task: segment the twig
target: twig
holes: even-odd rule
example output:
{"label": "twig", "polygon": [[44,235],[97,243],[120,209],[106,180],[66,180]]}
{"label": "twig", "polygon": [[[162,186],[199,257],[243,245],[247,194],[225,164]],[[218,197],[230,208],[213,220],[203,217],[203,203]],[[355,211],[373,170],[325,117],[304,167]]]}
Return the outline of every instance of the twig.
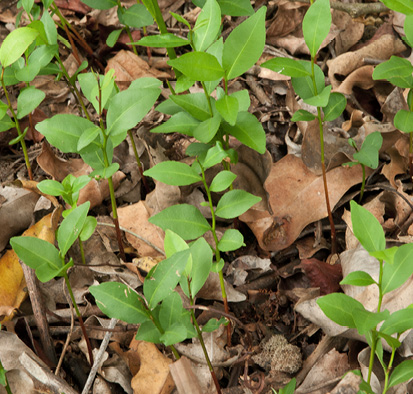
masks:
{"label": "twig", "polygon": [[[100,368],[103,361],[103,357],[106,349],[109,343],[109,341],[112,335],[112,331],[107,331],[98,352],[95,357],[95,359],[87,380],[83,389],[82,394],[88,394],[89,391],[92,385],[98,370]],[[115,327],[118,320],[113,318],[112,318],[109,324],[108,329],[112,330]]]}
{"label": "twig", "polygon": [[[163,251],[155,245],[148,240],[138,234],[135,233],[121,226],[118,227],[121,229],[121,230],[130,234],[141,240],[154,249],[158,252],[163,255],[165,255],[165,252]],[[109,223],[97,222],[98,225],[110,227],[115,228],[115,227],[113,224]]]}

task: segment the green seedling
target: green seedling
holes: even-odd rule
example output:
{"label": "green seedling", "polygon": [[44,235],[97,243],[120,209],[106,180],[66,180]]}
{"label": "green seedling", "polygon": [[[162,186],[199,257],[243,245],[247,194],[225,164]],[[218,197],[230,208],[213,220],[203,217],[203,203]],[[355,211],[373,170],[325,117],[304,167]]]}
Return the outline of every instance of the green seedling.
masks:
{"label": "green seedling", "polygon": [[[407,381],[413,377],[413,360],[405,360],[394,368],[393,363],[397,348],[401,346],[400,337],[402,333],[413,328],[413,321],[412,306],[391,313],[387,310],[382,310],[382,304],[384,295],[398,288],[406,282],[413,273],[413,266],[411,262],[413,255],[413,244],[406,244],[399,247],[386,248],[385,234],[379,222],[370,212],[351,200],[351,217],[354,234],[361,244],[377,261],[379,272],[378,279],[373,279],[366,271],[355,271],[346,276],[342,281],[341,285],[364,286],[375,285],[378,289],[378,295],[377,310],[369,311],[357,300],[347,295],[340,293],[333,293],[317,299],[317,303],[327,317],[339,325],[358,330],[360,335],[364,336],[370,348],[370,359],[367,380],[363,382],[360,388],[364,392],[374,394],[370,386],[374,359],[377,357],[383,369],[385,379],[382,394],[386,393],[390,387]],[[382,340],[386,341],[391,349],[390,360],[386,362],[382,345]]]}
{"label": "green seedling", "polygon": [[331,93],[331,86],[325,86],[325,78],[321,69],[316,63],[316,57],[322,43],[330,31],[331,21],[330,2],[327,0],[318,0],[315,2],[311,1],[311,5],[304,18],[302,26],[304,38],[310,52],[311,57],[311,61],[301,61],[285,58],[274,58],[262,64],[261,66],[291,77],[294,90],[302,99],[307,104],[316,107],[317,111],[317,116],[305,110],[299,110],[292,116],[292,121],[310,121],[317,119],[319,127],[321,159],[321,163],[323,178],[325,199],[331,230],[331,235],[332,253],[337,253],[335,228],[330,205],[328,187],[326,175],[324,148],[324,123],[335,119],[342,114],[346,105],[346,99],[341,93]]}
{"label": "green seedling", "polygon": [[380,133],[377,131],[368,135],[363,142],[363,143],[359,151],[355,142],[352,138],[349,138],[348,142],[356,151],[353,156],[354,161],[342,164],[350,167],[356,165],[360,164],[362,168],[363,176],[360,195],[359,199],[359,203],[361,202],[363,197],[365,185],[366,177],[366,173],[365,168],[368,167],[374,169],[378,168],[379,160],[379,151],[382,145],[383,139]]}
{"label": "green seedling", "polygon": [[[278,391],[278,394],[294,394],[294,392],[296,385],[296,380],[294,377],[289,383]],[[272,391],[274,392],[272,393],[277,394],[277,390],[276,392],[273,388]]]}
{"label": "green seedling", "polygon": [[[92,104],[99,116],[99,126],[86,119],[70,114],[59,114],[38,124],[36,128],[44,135],[49,142],[63,152],[74,152],[79,153],[83,160],[94,169],[90,176],[107,179],[110,193],[113,219],[116,229],[118,242],[122,259],[125,259],[119,226],[112,175],[119,169],[119,164],[113,162],[113,149],[124,140],[129,130],[137,125],[152,107],[159,95],[161,82],[153,78],[142,78],[133,82],[127,90],[117,93],[112,70],[104,76],[97,76],[91,72],[79,75],[79,82],[83,93]],[[104,119],[103,109],[107,109],[107,114]]]}
{"label": "green seedling", "polygon": [[222,393],[211,363],[201,333],[213,331],[221,325],[227,323],[226,319],[212,319],[201,329],[196,320],[194,309],[186,310],[183,306],[181,296],[174,289],[179,283],[182,290],[189,299],[190,305],[194,307],[194,298],[205,282],[213,266],[213,255],[210,247],[203,237],[188,245],[183,238],[170,230],[166,230],[164,245],[166,259],[160,262],[150,271],[143,284],[143,296],[122,283],[112,282],[103,283],[97,286],[91,286],[90,291],[95,298],[98,306],[107,316],[125,321],[131,324],[140,324],[136,339],[163,344],[170,347],[176,358],[179,359],[179,354],[173,345],[184,340],[197,336],[200,342],[218,393]]}
{"label": "green seedling", "polygon": [[[266,144],[265,133],[258,119],[248,112],[250,101],[247,90],[228,94],[228,85],[229,81],[243,74],[259,59],[265,45],[265,7],[261,8],[232,31],[225,42],[219,35],[221,28],[221,9],[217,0],[207,0],[193,28],[182,16],[172,15],[180,22],[184,24],[190,29],[187,40],[169,33],[144,38],[136,43],[145,46],[174,48],[180,46],[190,46],[193,50],[176,59],[171,59],[167,62],[179,73],[175,89],[169,99],[159,105],[156,110],[172,116],[167,122],[151,131],[157,133],[166,133],[179,132],[195,138],[198,142],[191,145],[186,153],[195,159],[193,167],[181,163],[167,162],[159,164],[145,173],[164,183],[182,186],[202,181],[208,196],[208,203],[212,216],[212,226],[208,223],[197,208],[187,205],[177,205],[166,209],[150,220],[165,230],[170,229],[187,240],[196,238],[211,230],[218,246],[215,230],[217,217],[226,218],[236,218],[257,202],[258,198],[240,190],[233,190],[232,182],[234,178],[230,171],[230,163],[237,163],[237,154],[229,145],[230,136],[234,137],[244,144],[260,153],[264,153]],[[221,251],[217,245],[214,251],[226,313],[229,311],[222,270]],[[221,162],[224,171],[210,188],[205,181],[205,170]],[[215,210],[209,193],[219,186],[219,181],[223,181],[225,186],[221,191],[230,188],[229,192],[223,196]],[[187,91],[198,80],[205,92],[177,95],[176,93]],[[230,234],[237,240],[237,248],[241,247],[239,234],[234,232],[227,235],[229,243],[233,241]],[[193,218],[183,226],[179,224],[183,216]],[[211,94],[216,90],[216,100]],[[222,82],[223,88],[218,86]]]}
{"label": "green seedling", "polygon": [[[53,180],[45,180],[39,183],[37,186],[40,191],[45,194],[62,197],[66,204],[70,205],[72,207],[62,212],[62,216],[65,217],[77,207],[80,190],[88,184],[91,180],[89,176],[84,175],[77,178],[70,174],[61,182]],[[83,264],[86,264],[83,242],[90,238],[94,231],[97,225],[97,221],[95,217],[87,216],[86,220],[82,228],[78,237],[81,256]]]}
{"label": "green seedling", "polygon": [[70,212],[60,225],[56,234],[58,248],[46,241],[38,238],[26,236],[14,237],[9,241],[20,260],[34,270],[38,279],[44,283],[56,277],[63,277],[65,282],[88,347],[89,359],[92,366],[93,363],[93,356],[91,347],[81,315],[75,299],[72,290],[67,272],[70,267],[74,265],[72,257],[66,263],[66,256],[69,249],[80,235],[89,231],[87,228],[87,215],[90,205],[88,201]]}

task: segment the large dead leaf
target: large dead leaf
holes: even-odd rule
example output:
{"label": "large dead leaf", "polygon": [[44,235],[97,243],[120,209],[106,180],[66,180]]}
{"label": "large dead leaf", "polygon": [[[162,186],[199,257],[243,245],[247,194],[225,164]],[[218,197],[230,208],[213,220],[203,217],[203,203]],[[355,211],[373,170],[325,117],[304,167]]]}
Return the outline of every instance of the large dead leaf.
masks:
{"label": "large dead leaf", "polygon": [[[291,245],[307,225],[328,216],[327,215],[322,177],[314,174],[306,167],[302,160],[292,155],[288,155],[274,164],[264,186],[269,195],[268,199],[273,215],[266,211],[251,209],[240,217],[242,221],[246,222],[252,230],[262,248],[268,251],[276,251],[281,250]],[[327,173],[327,180],[330,198],[330,203],[333,208],[347,190],[362,180],[362,171],[360,166],[355,166],[350,168],[338,167]]]}

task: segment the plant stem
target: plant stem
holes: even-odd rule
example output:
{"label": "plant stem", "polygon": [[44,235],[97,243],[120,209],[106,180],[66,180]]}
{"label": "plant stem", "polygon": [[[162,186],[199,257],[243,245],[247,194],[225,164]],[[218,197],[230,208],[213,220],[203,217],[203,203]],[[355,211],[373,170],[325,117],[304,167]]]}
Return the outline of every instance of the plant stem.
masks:
{"label": "plant stem", "polygon": [[387,391],[389,382],[390,372],[391,371],[395,355],[396,350],[393,346],[392,348],[392,351],[388,366],[387,367],[385,370],[385,381],[384,388],[382,394],[385,394]]}
{"label": "plant stem", "polygon": [[63,276],[70,296],[77,316],[79,321],[80,326],[82,330],[87,346],[89,357],[90,366],[91,365],[93,365],[93,355],[91,346],[89,338],[87,334],[83,319],[78,308],[70,283],[67,273],[67,271],[65,271]]}
{"label": "plant stem", "polygon": [[[133,39],[130,28],[128,25],[125,25],[125,30],[132,44],[133,40]],[[120,1],[120,0],[117,1],[118,7],[118,11],[119,9],[122,15],[123,15],[125,11]],[[138,56],[138,53],[135,45],[131,45],[132,47],[132,49],[135,55]]]}
{"label": "plant stem", "polygon": [[84,249],[82,240],[79,238],[78,237],[79,243],[79,247],[81,255],[82,262],[85,266],[86,264]]}
{"label": "plant stem", "polygon": [[[208,185],[206,181],[205,172],[201,164],[198,162],[200,166],[202,174],[202,179],[207,195],[212,218],[211,227],[211,231],[214,239],[215,245],[215,250],[214,248],[216,264],[219,264],[221,260],[220,251],[218,248],[218,238],[216,232],[216,218],[214,209],[212,199],[211,193]],[[229,315],[229,308],[224,279],[222,268],[219,271],[219,277],[221,290],[225,311]],[[231,344],[231,321],[228,322],[227,329],[227,343],[229,347]]]}
{"label": "plant stem", "polygon": [[139,156],[136,146],[133,136],[132,130],[128,130],[128,134],[131,141],[131,143],[139,171],[141,176],[142,182],[145,188],[146,193],[149,194],[150,191],[146,176],[143,173],[143,167],[141,162]]}
{"label": "plant stem", "polygon": [[[209,369],[216,388],[218,394],[221,394],[221,389],[217,378],[210,359],[203,339],[202,332],[197,322],[194,309],[191,309],[191,312],[193,323],[197,332],[197,335],[201,345],[204,355],[206,361]],[[193,306],[194,304],[192,296],[189,290],[190,297],[190,305]],[[187,278],[188,288],[189,289],[190,289],[190,283],[189,278]]]}
{"label": "plant stem", "polygon": [[204,82],[202,80],[201,84],[203,88],[208,104],[209,109],[211,117],[213,117],[214,116],[212,107],[210,95],[208,93]]}
{"label": "plant stem", "polygon": [[30,162],[29,159],[27,149],[24,138],[24,133],[22,133],[19,122],[17,118],[16,114],[12,106],[10,99],[4,80],[4,72],[5,70],[3,66],[2,70],[0,80],[1,78],[1,83],[3,90],[5,96],[8,104],[8,107],[13,117],[18,135],[20,137],[20,141],[22,148],[24,156],[25,162],[29,177],[30,180],[33,180],[33,175]]}

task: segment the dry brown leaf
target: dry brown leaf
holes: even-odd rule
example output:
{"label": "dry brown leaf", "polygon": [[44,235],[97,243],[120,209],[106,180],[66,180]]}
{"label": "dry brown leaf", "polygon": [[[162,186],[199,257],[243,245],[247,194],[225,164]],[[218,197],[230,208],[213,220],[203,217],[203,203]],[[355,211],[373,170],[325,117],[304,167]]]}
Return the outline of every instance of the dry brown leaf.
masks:
{"label": "dry brown leaf", "polygon": [[[267,251],[276,251],[284,249],[293,243],[305,226],[327,216],[322,177],[312,173],[298,157],[288,155],[273,165],[271,172],[264,185],[269,197],[269,203],[275,216],[271,216],[269,212],[251,209],[239,218],[247,223],[256,236],[261,248]],[[361,166],[355,166],[351,168],[338,167],[328,172],[327,177],[331,206],[333,207],[347,190],[362,180],[362,173]]]}
{"label": "dry brown leaf", "polygon": [[390,163],[385,163],[381,171],[381,172],[388,180],[393,187],[397,188],[395,181],[395,178],[397,175],[406,173],[408,166],[408,158],[405,156],[408,156],[408,142],[403,139],[399,139],[394,146],[389,148],[386,152],[390,157]]}
{"label": "dry brown leaf", "polygon": [[[163,246],[164,232],[158,227],[148,221],[149,217],[151,216],[152,212],[145,202],[141,201],[135,204],[119,208],[118,210],[119,222],[121,226],[137,234],[146,239],[163,251]],[[138,252],[140,256],[148,256],[155,257],[159,256],[159,252],[154,249],[146,243],[130,234],[126,232],[126,237],[128,241]]]}
{"label": "dry brown leaf", "polygon": [[372,75],[375,67],[367,65],[369,66],[363,66],[355,70],[349,74],[341,84],[335,91],[346,95],[350,95],[353,91],[354,86],[358,87],[364,90],[370,89],[377,83],[373,80]]}
{"label": "dry brown leaf", "polygon": [[406,48],[400,39],[396,39],[394,35],[387,34],[360,49],[353,52],[346,52],[327,62],[329,68],[328,75],[333,89],[337,89],[345,77],[358,68],[364,65],[364,58],[368,57],[386,60],[392,55],[404,51]]}
{"label": "dry brown leaf", "polygon": [[112,58],[108,62],[105,72],[106,72],[110,69],[114,69],[117,83],[122,82],[120,83],[130,82],[143,77],[170,78],[170,74],[158,70],[149,66],[147,62],[134,54],[133,52],[129,51],[121,50]]}
{"label": "dry brown leaf", "polygon": [[190,393],[193,394],[202,394],[203,392],[200,386],[197,378],[192,368],[189,359],[184,356],[172,364],[171,363],[170,368],[171,374],[177,387],[179,393],[182,394]]}
{"label": "dry brown leaf", "polygon": [[364,24],[357,21],[352,18],[348,13],[343,11],[333,10],[332,17],[332,23],[334,23],[340,31],[335,40],[335,46],[336,56],[340,55],[345,52],[353,46],[359,42],[363,35],[365,27]]}
{"label": "dry brown leaf", "polygon": [[173,362],[163,355],[157,348],[155,344],[143,341],[137,341],[136,351],[140,359],[140,368],[138,373],[132,378],[132,387],[134,394],[170,394],[173,390],[175,386],[169,370],[169,365]]}

